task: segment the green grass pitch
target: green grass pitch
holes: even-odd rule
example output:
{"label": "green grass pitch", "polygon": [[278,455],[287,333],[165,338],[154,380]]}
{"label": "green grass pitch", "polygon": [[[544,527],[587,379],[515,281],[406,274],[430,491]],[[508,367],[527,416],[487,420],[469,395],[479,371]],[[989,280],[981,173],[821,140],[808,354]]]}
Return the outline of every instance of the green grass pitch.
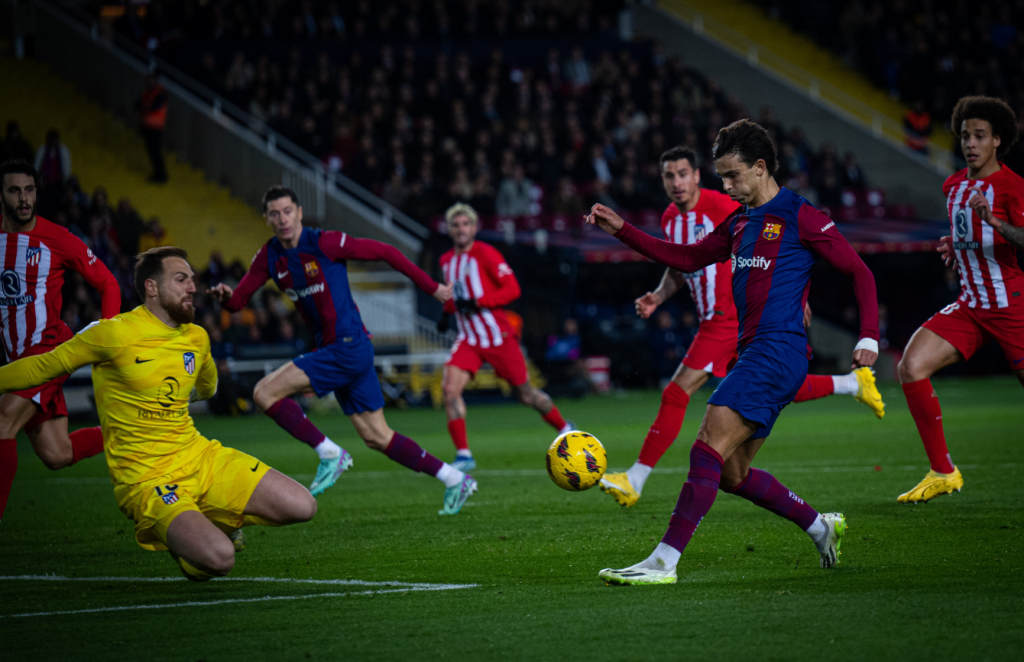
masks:
{"label": "green grass pitch", "polygon": [[[146,552],[134,544],[131,525],[117,510],[101,457],[58,472],[47,472],[23,440],[19,471],[8,512],[0,527],[0,576],[53,575],[77,580],[0,579],[0,656],[5,660],[102,660],[509,659],[606,660],[673,659],[1005,659],[1024,645],[1024,479],[1024,402],[1016,379],[937,381],[951,453],[965,476],[965,491],[917,507],[897,505],[895,497],[922,478],[928,466],[902,394],[894,385],[883,389],[889,412],[881,422],[850,398],[838,396],[788,407],[756,461],[819,510],[843,510],[850,524],[839,567],[823,572],[811,541],[791,523],[722,492],[681,560],[677,586],[609,588],[597,579],[598,569],[633,564],[646,556],[661,537],[685,476],[688,454],[709,390],[695,396],[679,440],[668,452],[636,507],[624,510],[596,489],[578,494],[558,490],[544,473],[544,453],[553,435],[535,413],[514,404],[470,407],[468,429],[478,459],[480,491],[457,517],[438,517],[444,488],[436,481],[407,471],[361,445],[342,415],[317,417],[317,424],[354,454],[355,468],[321,498],[318,516],[309,524],[279,529],[250,528],[232,578],[199,585],[180,580],[148,583],[142,579],[180,576],[167,553]],[[658,392],[644,392],[560,402],[564,414],[604,441],[613,469],[630,466],[658,406]],[[200,432],[246,451],[308,485],[316,464],[315,455],[262,416],[240,419],[198,419]],[[389,423],[444,459],[453,456],[442,412],[388,410]],[[241,578],[361,580],[371,584],[250,581]],[[422,590],[448,584],[475,584],[469,588]]]}

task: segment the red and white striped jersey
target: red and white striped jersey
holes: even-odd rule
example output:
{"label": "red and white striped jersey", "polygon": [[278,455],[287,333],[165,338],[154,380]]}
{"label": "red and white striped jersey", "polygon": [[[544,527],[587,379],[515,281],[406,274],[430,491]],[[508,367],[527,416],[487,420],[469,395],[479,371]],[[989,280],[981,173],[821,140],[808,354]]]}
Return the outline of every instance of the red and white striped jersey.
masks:
{"label": "red and white striped jersey", "polygon": [[[709,234],[741,205],[724,194],[710,189],[701,189],[700,197],[694,209],[684,214],[680,212],[675,203],[670,203],[663,214],[661,224],[666,240],[676,244],[693,244]],[[729,261],[710,265],[697,272],[684,275],[701,320],[720,319],[736,319],[737,315],[732,292],[732,269]]]}
{"label": "red and white striped jersey", "polygon": [[0,272],[0,331],[7,360],[12,361],[21,357],[44,353],[72,336],[71,331],[60,318],[64,272],[69,269],[80,273],[88,283],[102,293],[102,316],[107,319],[120,313],[121,292],[115,277],[84,243],[64,228],[38,216],[35,227],[29,232],[20,233],[0,231],[0,256],[3,260]]}
{"label": "red and white striped jersey", "polygon": [[1000,170],[983,179],[968,179],[966,168],[949,177],[944,184],[943,191],[946,196],[954,251],[957,259],[962,289],[960,301],[972,308],[1004,308],[1013,305],[1024,305],[1024,274],[1017,262],[1015,249],[990,225],[977,216],[967,202],[976,193],[968,189],[978,188],[986,198],[994,216],[1014,226],[1024,227],[1024,180],[1001,163]]}
{"label": "red and white striped jersey", "polygon": [[[477,239],[465,253],[456,253],[453,248],[441,256],[440,261],[444,280],[453,285],[453,299],[445,303],[445,312],[456,314],[458,341],[485,349],[500,346],[511,339],[515,343],[515,334],[502,307],[519,298],[521,291],[516,277],[500,252],[492,246]],[[455,300],[475,300],[479,312],[457,312]]]}

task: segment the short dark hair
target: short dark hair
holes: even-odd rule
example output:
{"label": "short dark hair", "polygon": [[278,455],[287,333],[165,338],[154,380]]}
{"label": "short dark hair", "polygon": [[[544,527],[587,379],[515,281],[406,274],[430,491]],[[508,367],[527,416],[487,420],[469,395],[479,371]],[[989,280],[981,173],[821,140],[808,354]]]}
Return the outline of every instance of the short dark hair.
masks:
{"label": "short dark hair", "polygon": [[0,165],[0,183],[2,183],[5,176],[9,174],[20,174],[27,175],[33,178],[36,188],[39,189],[42,187],[41,177],[33,166],[23,159],[10,159]]}
{"label": "short dark hair", "polygon": [[766,129],[760,125],[748,119],[742,119],[736,121],[720,130],[712,148],[712,158],[715,160],[734,153],[746,166],[753,166],[759,160],[764,160],[769,174],[774,175],[779,166],[776,147]]}
{"label": "short dark hair", "polygon": [[997,155],[1005,155],[1019,139],[1019,132],[1016,116],[1011,107],[1004,101],[997,98],[982,96],[968,96],[960,99],[953,110],[951,122],[951,131],[959,138],[963,122],[970,119],[981,119],[989,122],[992,128],[993,135],[1000,137],[1001,143],[997,151]]}
{"label": "short dark hair", "polygon": [[187,261],[187,252],[183,249],[171,246],[163,246],[150,249],[140,254],[136,258],[133,281],[134,286],[141,300],[145,301],[146,296],[145,289],[145,281],[152,279],[159,279],[163,274],[164,269],[163,264],[164,260],[169,257],[179,257]]}
{"label": "short dark hair", "polygon": [[677,146],[669,149],[662,153],[659,160],[659,166],[663,167],[666,162],[681,160],[686,159],[693,169],[698,169],[698,164],[696,154],[692,149],[684,146]]}
{"label": "short dark hair", "polygon": [[289,197],[296,206],[301,206],[297,194],[291,189],[282,185],[274,185],[267,189],[262,200],[262,205],[264,213],[266,214],[267,206],[271,201],[285,197]]}

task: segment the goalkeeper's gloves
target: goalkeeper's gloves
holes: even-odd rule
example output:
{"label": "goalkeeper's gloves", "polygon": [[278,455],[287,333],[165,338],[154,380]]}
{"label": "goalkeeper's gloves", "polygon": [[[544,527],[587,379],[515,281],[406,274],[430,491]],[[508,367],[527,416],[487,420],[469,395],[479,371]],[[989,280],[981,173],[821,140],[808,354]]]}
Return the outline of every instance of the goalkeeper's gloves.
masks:
{"label": "goalkeeper's gloves", "polygon": [[461,299],[456,301],[456,308],[459,312],[466,313],[479,312],[479,307],[477,303],[474,299]]}

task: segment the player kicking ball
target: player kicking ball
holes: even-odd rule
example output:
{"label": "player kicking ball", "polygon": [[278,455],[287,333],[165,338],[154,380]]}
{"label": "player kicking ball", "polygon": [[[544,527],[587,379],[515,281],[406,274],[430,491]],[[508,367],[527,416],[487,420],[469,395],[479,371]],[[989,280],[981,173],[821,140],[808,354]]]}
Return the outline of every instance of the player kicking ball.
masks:
{"label": "player kicking ball", "polygon": [[235,564],[235,549],[227,534],[247,525],[279,526],[312,520],[318,508],[315,500],[304,487],[253,457],[200,436],[189,414],[190,393],[200,400],[214,396],[217,385],[217,371],[206,330],[193,324],[195,284],[184,250],[160,246],[138,256],[133,280],[143,304],[130,312],[93,323],[71,339],[47,353],[18,360],[0,369],[0,393],[28,389],[91,364],[96,403],[103,429],[107,462],[118,506],[135,524],[136,543],[148,550],[169,550],[187,578],[198,582],[229,574]]}
{"label": "player kicking ball", "polygon": [[953,110],[951,128],[959,138],[968,167],[950,176],[943,185],[953,235],[942,238],[940,248],[947,266],[958,265],[962,292],[958,300],[931,317],[914,333],[898,366],[899,379],[930,463],[930,471],[918,485],[897,497],[900,503],[918,503],[962,489],[964,482],[947,449],[939,400],[929,378],[942,368],[967,359],[993,339],[999,343],[1012,370],[1024,385],[1024,276],[1015,253],[1024,248],[1024,180],[998,161],[998,157],[1008,152],[1019,138],[1016,114],[1004,101],[989,97],[962,97]]}
{"label": "player kicking ball", "polygon": [[340,475],[352,465],[351,455],[324,435],[309,421],[291,396],[312,390],[319,398],[333,391],[342,409],[368,447],[381,452],[409,469],[432,476],[444,483],[446,490],[441,514],[456,514],[478,487],[474,478],[429,454],[413,440],[390,429],[383,414],[384,400],[374,366],[373,347],[352,297],[347,276],[346,260],[382,260],[411,279],[419,288],[443,303],[451,298],[451,286],[438,284],[390,245],[377,241],[352,237],[343,232],[304,228],[302,208],[295,193],[284,186],[271,186],[263,197],[264,214],[275,235],[261,248],[236,290],[222,283],[207,291],[229,311],[241,310],[256,291],[270,279],[293,301],[314,334],[316,350],[298,357],[262,379],[255,387],[254,400],[257,406],[294,437],[314,448],[321,460],[310,491],[316,497],[336,482]]}
{"label": "player kicking ball", "polygon": [[[635,303],[637,314],[645,320],[662,304],[686,285],[696,306],[700,324],[698,332],[672,379],[664,390],[657,415],[644,440],[638,459],[627,472],[605,474],[600,483],[601,490],[610,495],[623,507],[631,507],[636,504],[653,469],[679,434],[690,399],[713,375],[723,378],[737,359],[738,316],[732,293],[732,267],[727,259],[690,274],[667,268],[657,289],[638,298]],[[663,186],[671,201],[663,215],[661,224],[666,241],[682,245],[694,244],[724,222],[740,205],[728,196],[713,190],[701,188],[695,152],[685,147],[675,147],[663,153],[660,159]],[[807,375],[793,402],[808,401],[836,394],[850,395],[870,407],[880,420],[884,415],[884,406],[871,369],[864,367],[845,375]],[[809,327],[811,312],[805,304],[804,324]]]}
{"label": "player kicking ball", "polygon": [[690,273],[732,257],[734,276],[731,284],[739,318],[739,357],[733,368],[713,393],[691,452],[689,473],[663,539],[648,559],[626,569],[603,569],[598,575],[609,584],[675,584],[679,557],[712,505],[719,489],[740,496],[795,523],[808,534],[818,550],[823,569],[835,566],[847,521],[841,513],[819,513],[770,474],[750,466],[783,408],[792,401],[806,376],[808,362],[802,309],[811,271],[819,255],[852,279],[861,320],[860,339],[853,353],[853,368],[870,366],[877,360],[878,312],[873,275],[828,217],[788,189],[779,187],[772,176],[778,165],[776,149],[764,128],[749,120],[740,120],[720,130],[712,151],[716,169],[729,196],[743,205],[695,245],[679,245],[655,239],[621,220],[610,208],[596,204],[587,219],[643,255],[674,269]]}
{"label": "player kicking ball", "polygon": [[[106,319],[120,313],[121,293],[118,282],[102,262],[77,238],[64,228],[35,214],[40,178],[35,169],[26,161],[12,160],[0,165],[0,180],[3,216],[0,226],[0,332],[7,361],[48,352],[73,335],[61,318],[62,291],[65,271],[76,271],[102,295],[101,315]],[[0,519],[4,513],[16,472],[18,461],[16,436],[19,430],[25,430],[36,453],[49,469],[60,469],[103,452],[103,436],[100,427],[83,428],[69,434],[66,405],[62,387],[68,376],[63,375],[46,383],[0,396]]]}
{"label": "player kicking ball", "polygon": [[574,425],[566,422],[549,396],[529,383],[525,358],[518,342],[518,337],[502,308],[519,298],[521,290],[515,275],[499,251],[487,243],[477,240],[478,214],[468,204],[458,203],[446,210],[446,222],[454,247],[441,256],[440,263],[446,282],[453,286],[453,298],[446,303],[439,328],[447,330],[447,315],[455,313],[458,335],[444,368],[442,387],[448,420],[448,429],[456,449],[455,467],[467,472],[477,466],[468,444],[466,425],[466,406],[463,396],[464,389],[484,363],[490,363],[498,377],[509,383],[516,398],[523,404],[537,411],[545,421],[560,434],[572,430]]}

